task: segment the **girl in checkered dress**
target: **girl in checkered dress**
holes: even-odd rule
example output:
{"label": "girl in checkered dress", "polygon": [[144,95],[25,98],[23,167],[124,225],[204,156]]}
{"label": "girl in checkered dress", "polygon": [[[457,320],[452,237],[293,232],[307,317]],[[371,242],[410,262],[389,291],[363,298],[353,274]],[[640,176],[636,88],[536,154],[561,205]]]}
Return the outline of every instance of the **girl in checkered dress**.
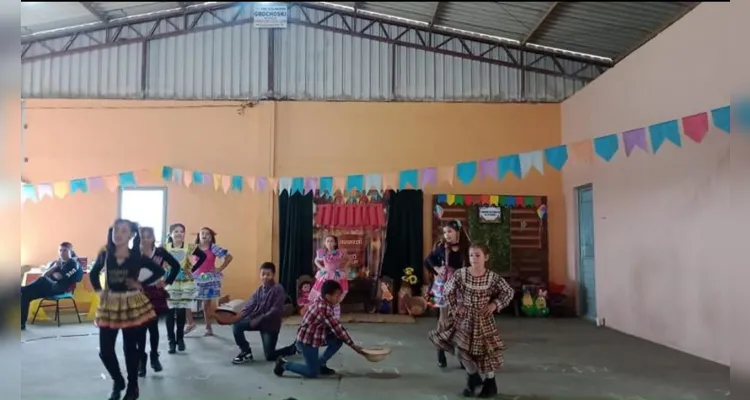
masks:
{"label": "girl in checkered dress", "polygon": [[449,316],[439,324],[438,328],[429,333],[430,340],[440,349],[457,354],[467,372],[467,382],[463,394],[468,397],[473,397],[477,388],[482,387],[478,397],[493,397],[498,393],[494,374],[503,364],[503,342],[495,325],[494,314],[507,306],[512,300],[514,292],[508,283],[495,272],[486,269],[485,265],[490,253],[488,247],[483,244],[472,244],[469,249],[470,267],[457,270],[453,276],[445,285],[444,296],[448,304]]}
{"label": "girl in checkered dress", "polygon": [[[192,274],[195,278],[198,291],[196,299],[203,301],[203,310],[206,329],[205,336],[213,336],[211,323],[214,315],[215,301],[219,299],[220,295],[224,269],[230,264],[233,258],[229,251],[217,245],[215,240],[216,232],[209,228],[204,226],[197,236],[196,241],[197,247],[207,256],[203,264]],[[217,267],[216,264],[217,259],[222,259],[221,265]]]}
{"label": "girl in checkered dress", "polygon": [[[444,296],[445,285],[457,269],[463,268],[468,262],[469,239],[459,220],[451,220],[442,223],[442,236],[426,259],[424,265],[433,276],[433,281],[431,292],[435,300],[434,302],[439,311],[439,324],[444,321],[449,313],[448,305]],[[443,369],[448,365],[444,349],[438,349],[438,366]]]}

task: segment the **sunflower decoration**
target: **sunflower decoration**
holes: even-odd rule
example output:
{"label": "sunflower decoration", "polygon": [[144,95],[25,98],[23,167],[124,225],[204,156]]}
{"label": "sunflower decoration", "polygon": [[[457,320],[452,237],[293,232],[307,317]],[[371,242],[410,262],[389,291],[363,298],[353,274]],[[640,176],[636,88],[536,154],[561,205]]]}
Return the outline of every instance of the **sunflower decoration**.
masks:
{"label": "sunflower decoration", "polygon": [[412,267],[408,267],[403,270],[404,271],[404,275],[402,277],[402,281],[407,284],[410,285],[415,285],[418,283],[418,279],[416,275],[414,274],[414,270]]}

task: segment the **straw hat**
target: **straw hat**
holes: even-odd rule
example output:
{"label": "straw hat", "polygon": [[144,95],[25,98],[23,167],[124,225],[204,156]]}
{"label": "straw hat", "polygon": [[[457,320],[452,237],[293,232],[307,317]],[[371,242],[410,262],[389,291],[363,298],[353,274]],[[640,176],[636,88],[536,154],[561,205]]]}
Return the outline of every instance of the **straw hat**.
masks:
{"label": "straw hat", "polygon": [[391,354],[391,349],[387,348],[370,348],[368,349],[363,349],[364,356],[368,361],[373,362],[379,362],[385,359],[387,355]]}
{"label": "straw hat", "polygon": [[421,316],[426,312],[427,308],[427,302],[424,298],[420,297],[411,297],[408,303],[409,315],[414,316]]}

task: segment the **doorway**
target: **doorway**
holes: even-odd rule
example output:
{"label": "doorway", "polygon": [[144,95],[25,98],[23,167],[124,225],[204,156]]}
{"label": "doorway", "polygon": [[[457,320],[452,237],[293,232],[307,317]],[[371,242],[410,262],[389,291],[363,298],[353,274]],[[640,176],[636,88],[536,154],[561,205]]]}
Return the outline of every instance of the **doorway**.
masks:
{"label": "doorway", "polygon": [[576,188],[577,200],[578,230],[578,294],[580,315],[589,320],[596,320],[597,316],[596,297],[596,279],[594,245],[594,237],[593,187],[589,184]]}

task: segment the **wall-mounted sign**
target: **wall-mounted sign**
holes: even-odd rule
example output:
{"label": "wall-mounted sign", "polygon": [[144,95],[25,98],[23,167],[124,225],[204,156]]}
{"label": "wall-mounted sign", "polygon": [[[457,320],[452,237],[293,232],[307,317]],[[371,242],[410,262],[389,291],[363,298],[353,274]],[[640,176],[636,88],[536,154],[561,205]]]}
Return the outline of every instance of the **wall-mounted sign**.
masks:
{"label": "wall-mounted sign", "polygon": [[288,9],[286,3],[278,3],[254,2],[253,21],[254,27],[262,29],[283,28],[287,28],[288,14]]}
{"label": "wall-mounted sign", "polygon": [[479,219],[481,223],[502,223],[502,209],[499,207],[479,207],[478,211],[479,215]]}

